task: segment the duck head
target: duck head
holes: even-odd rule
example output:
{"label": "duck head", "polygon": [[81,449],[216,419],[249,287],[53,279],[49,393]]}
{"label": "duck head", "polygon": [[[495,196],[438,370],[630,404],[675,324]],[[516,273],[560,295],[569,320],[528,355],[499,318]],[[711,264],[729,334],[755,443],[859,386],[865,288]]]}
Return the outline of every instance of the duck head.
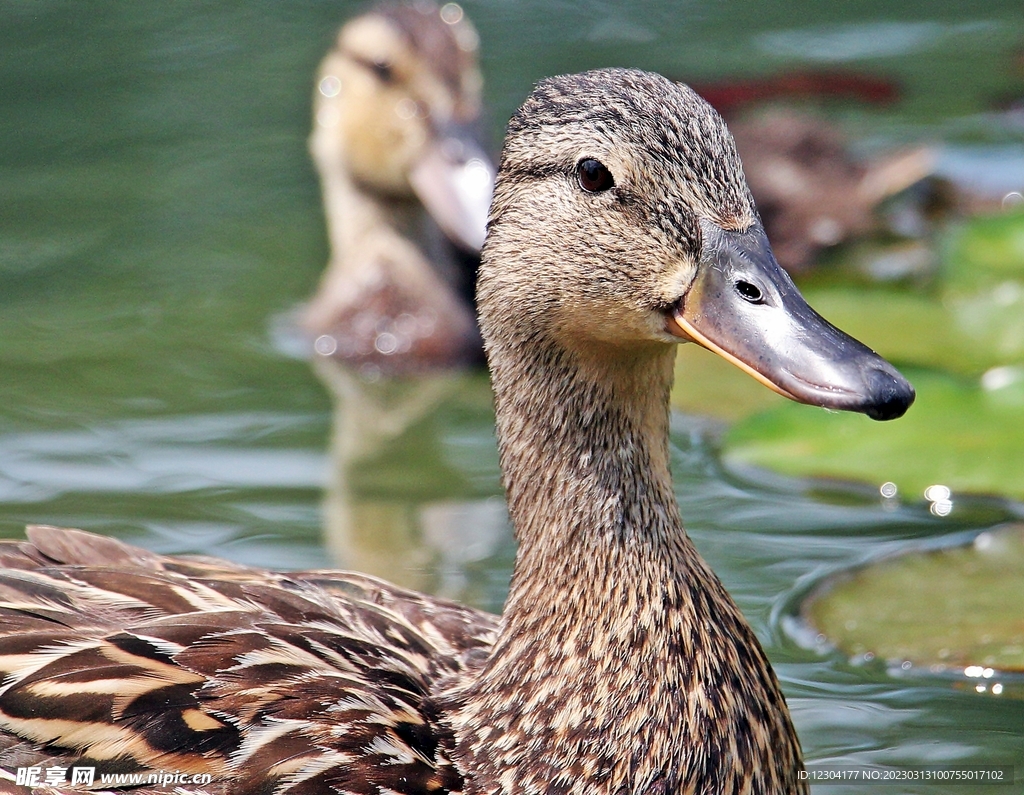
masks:
{"label": "duck head", "polygon": [[547,340],[563,350],[621,352],[634,356],[678,342],[695,342],[726,358],[780,394],[802,403],[864,413],[877,420],[900,417],[914,400],[914,389],[890,363],[813,312],[775,259],[748,190],[732,138],[718,114],[689,87],[637,70],[609,69],[543,80],[510,123],[499,172],[479,288],[482,329],[489,352],[518,333],[520,346]]}
{"label": "duck head", "polygon": [[482,246],[494,175],[493,166],[477,140],[476,124],[480,115],[482,79],[477,64],[478,35],[457,4],[448,3],[442,10],[428,2],[413,6],[383,5],[350,21],[340,30],[334,50],[322,61],[314,101],[315,131],[310,144],[318,161],[344,169],[363,190],[390,198],[419,200],[451,240],[469,251]]}

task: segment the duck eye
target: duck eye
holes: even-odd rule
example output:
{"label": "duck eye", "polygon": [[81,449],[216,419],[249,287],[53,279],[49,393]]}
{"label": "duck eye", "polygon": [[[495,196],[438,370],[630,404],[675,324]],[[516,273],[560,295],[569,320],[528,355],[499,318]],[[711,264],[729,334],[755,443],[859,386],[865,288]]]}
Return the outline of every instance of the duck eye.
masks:
{"label": "duck eye", "polygon": [[390,83],[394,79],[394,75],[392,65],[386,61],[378,60],[372,62],[369,66],[374,75],[383,83]]}
{"label": "duck eye", "polygon": [[580,161],[577,167],[578,180],[581,187],[588,192],[600,192],[605,191],[613,187],[615,183],[612,174],[602,163],[595,159],[589,158]]}
{"label": "duck eye", "polygon": [[743,281],[736,281],[735,286],[737,291],[743,299],[753,304],[760,304],[764,302],[763,294],[757,286],[749,282]]}

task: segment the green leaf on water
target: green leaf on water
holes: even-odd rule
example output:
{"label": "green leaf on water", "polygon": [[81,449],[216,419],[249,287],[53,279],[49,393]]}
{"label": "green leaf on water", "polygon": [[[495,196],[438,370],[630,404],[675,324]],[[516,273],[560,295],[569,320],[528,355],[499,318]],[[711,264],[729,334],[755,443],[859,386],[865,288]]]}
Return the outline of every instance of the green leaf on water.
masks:
{"label": "green leaf on water", "polygon": [[[1022,583],[1024,579],[1024,525],[1013,525],[983,533],[968,546],[899,555],[837,576],[815,591],[801,607],[802,618],[847,656],[854,658],[870,654],[891,664],[909,661],[915,666],[950,668],[982,667],[1008,671],[1024,671],[1024,613],[1021,609]],[[982,685],[993,672],[978,672]]]}
{"label": "green leaf on water", "polygon": [[803,293],[810,304],[833,323],[875,349],[885,357],[905,365],[924,366],[969,375],[979,375],[995,366],[1024,363],[1024,214],[1016,213],[975,219],[950,232],[944,247],[939,287],[931,293],[910,292],[889,287],[846,283],[830,284],[826,277],[817,275]]}
{"label": "green leaf on water", "polygon": [[881,484],[891,480],[902,494],[919,495],[930,485],[943,484],[954,492],[991,493],[1024,499],[1024,367],[1002,367],[984,380],[987,386],[935,372],[911,371],[907,373],[918,392],[917,401],[903,418],[879,424],[857,414],[833,413],[789,403],[743,420],[731,428],[724,439],[724,460],[732,466],[756,465],[795,476],[825,477]]}

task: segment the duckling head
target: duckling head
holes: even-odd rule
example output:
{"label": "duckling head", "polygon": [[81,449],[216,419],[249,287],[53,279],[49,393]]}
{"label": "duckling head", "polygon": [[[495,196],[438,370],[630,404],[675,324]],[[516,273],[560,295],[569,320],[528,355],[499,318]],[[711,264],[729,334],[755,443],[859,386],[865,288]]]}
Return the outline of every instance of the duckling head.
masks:
{"label": "duckling head", "polygon": [[385,4],[357,17],[341,28],[334,49],[322,62],[314,102],[315,131],[310,144],[318,160],[344,169],[364,191],[391,198],[419,200],[453,241],[470,250],[480,250],[493,180],[493,168],[477,142],[475,125],[480,115],[482,80],[477,63],[478,36],[459,6],[451,3],[440,9],[429,2],[415,5]]}
{"label": "duckling head", "polygon": [[496,187],[478,290],[481,324],[493,369],[509,346],[540,346],[612,357],[657,350],[691,340],[721,355],[779,393],[798,401],[828,408],[863,412],[876,420],[900,417],[914,400],[914,389],[890,364],[862,344],[832,326],[809,307],[773,255],[746,184],[733,140],[720,116],[690,88],[638,70],[607,69],[543,80],[510,122]]}

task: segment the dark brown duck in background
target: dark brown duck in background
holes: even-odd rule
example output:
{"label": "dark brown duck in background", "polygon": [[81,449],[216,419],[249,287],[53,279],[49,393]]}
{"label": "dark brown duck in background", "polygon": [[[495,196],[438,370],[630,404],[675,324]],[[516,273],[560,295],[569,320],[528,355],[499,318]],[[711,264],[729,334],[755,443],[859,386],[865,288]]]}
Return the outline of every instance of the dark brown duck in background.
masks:
{"label": "dark brown duck in background", "polygon": [[315,348],[320,355],[387,373],[413,372],[483,361],[472,301],[476,271],[493,184],[493,168],[477,137],[482,83],[477,63],[478,36],[458,5],[383,5],[350,21],[340,31],[334,48],[325,58],[318,73],[310,149],[321,179],[332,256],[317,293],[304,312],[301,325],[316,339]]}
{"label": "dark brown duck in background", "polygon": [[732,140],[719,116],[691,90],[659,76],[632,70],[604,70],[542,81],[510,122],[480,276],[479,306],[496,401],[498,439],[509,508],[519,546],[506,609],[500,618],[400,589],[362,575],[326,572],[277,574],[207,561],[172,560],[73,530],[34,529],[28,542],[0,544],[0,758],[4,768],[88,759],[99,767],[209,772],[214,781],[196,792],[223,794],[438,793],[544,795],[805,794],[800,747],[778,682],[753,631],[683,530],[669,469],[669,400],[676,343],[696,340],[792,399],[887,419],[902,415],[914,391],[891,366],[811,311],[774,259],[756,215]]}
{"label": "dark brown duck in background", "polygon": [[853,156],[849,142],[837,125],[802,111],[778,107],[745,115],[730,123],[752,192],[779,262],[793,274],[810,269],[822,250],[880,233],[885,230],[885,220],[879,212],[881,203],[929,176],[934,168],[934,152],[923,146],[867,160]]}
{"label": "dark brown duck in background", "polygon": [[915,147],[865,159],[854,154],[841,127],[823,117],[785,104],[795,102],[852,101],[885,106],[899,99],[899,89],[895,83],[872,75],[800,71],[783,73],[760,79],[740,80],[694,86],[729,121],[749,184],[778,261],[793,274],[809,270],[824,249],[886,231],[886,222],[878,211],[883,202],[933,173],[935,156],[928,147]]}

